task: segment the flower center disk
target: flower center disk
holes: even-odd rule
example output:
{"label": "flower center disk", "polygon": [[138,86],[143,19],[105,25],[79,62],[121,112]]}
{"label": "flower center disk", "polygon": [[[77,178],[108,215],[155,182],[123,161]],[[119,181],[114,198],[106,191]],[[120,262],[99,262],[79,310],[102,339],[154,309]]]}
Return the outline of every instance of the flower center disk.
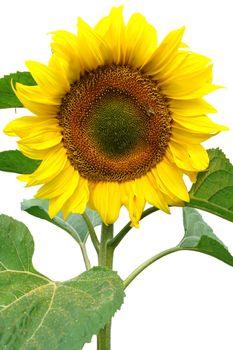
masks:
{"label": "flower center disk", "polygon": [[87,121],[87,126],[88,134],[92,140],[96,142],[95,146],[100,148],[100,150],[110,157],[118,157],[118,159],[130,154],[132,152],[138,147],[143,144],[144,137],[146,137],[146,133],[144,129],[144,124],[142,120],[140,110],[133,100],[120,90],[115,90],[113,91],[109,90],[103,95],[90,112],[90,117]]}
{"label": "flower center disk", "polygon": [[138,71],[127,66],[111,65],[106,65],[84,75],[80,80],[72,84],[70,91],[63,99],[58,116],[59,122],[63,129],[63,143],[72,166],[85,178],[91,181],[115,181],[119,182],[132,180],[145,174],[159,162],[163,159],[171,133],[171,125],[172,121],[166,97],[162,94],[157,85],[156,81]]}

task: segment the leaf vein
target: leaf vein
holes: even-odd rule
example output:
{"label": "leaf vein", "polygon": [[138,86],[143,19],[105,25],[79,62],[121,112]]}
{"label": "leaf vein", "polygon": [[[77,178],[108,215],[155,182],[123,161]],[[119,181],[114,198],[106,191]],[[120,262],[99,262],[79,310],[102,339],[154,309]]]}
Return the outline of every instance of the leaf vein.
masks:
{"label": "leaf vein", "polygon": [[50,283],[51,281],[52,283],[52,281],[45,277],[41,275],[33,273],[29,271],[24,271],[26,270],[22,271],[15,270],[9,269],[7,269],[3,271],[0,271],[0,274],[9,272],[12,273],[22,274],[26,274],[42,279]]}
{"label": "leaf vein", "polygon": [[0,310],[0,314],[1,313],[12,306],[13,305],[17,303],[21,300],[29,296],[35,292],[36,291],[44,288],[49,286],[50,285],[54,285],[54,283],[50,283],[43,285],[33,289],[23,295],[12,302],[5,307],[4,309]]}
{"label": "leaf vein", "polygon": [[[230,186],[225,186],[225,187],[218,190],[211,195],[208,199],[209,202],[214,203],[216,203],[210,200],[219,193],[220,193],[224,190],[233,188],[232,184],[231,186],[229,185]],[[231,208],[229,207],[225,207],[225,209],[229,210]]]}
{"label": "leaf vein", "polygon": [[56,290],[57,288],[56,284],[54,284],[54,288],[48,308],[45,313],[41,320],[41,321],[33,333],[30,338],[27,339],[26,343],[30,342],[30,340],[34,339],[35,336],[38,331],[43,325],[43,323],[51,309],[54,301],[55,295]]}
{"label": "leaf vein", "polygon": [[[5,270],[7,270],[6,264],[5,266],[4,263],[0,261],[0,263]],[[0,273],[1,273],[1,272],[0,271]]]}
{"label": "leaf vein", "polygon": [[232,173],[231,172],[226,170],[227,169],[220,169],[222,168],[211,171],[211,173],[205,172],[203,176],[203,179],[198,181],[199,182],[195,184],[193,190],[195,194],[200,188],[201,187],[202,187],[204,183],[208,178],[209,177],[213,175],[216,175],[216,173],[221,172],[223,172],[227,174],[232,176]]}
{"label": "leaf vein", "polygon": [[26,271],[24,264],[21,258],[16,245],[15,244],[14,240],[13,240],[11,235],[9,234],[8,233],[8,237],[12,244],[13,244],[16,254],[17,255],[20,262],[22,266],[24,271]]}

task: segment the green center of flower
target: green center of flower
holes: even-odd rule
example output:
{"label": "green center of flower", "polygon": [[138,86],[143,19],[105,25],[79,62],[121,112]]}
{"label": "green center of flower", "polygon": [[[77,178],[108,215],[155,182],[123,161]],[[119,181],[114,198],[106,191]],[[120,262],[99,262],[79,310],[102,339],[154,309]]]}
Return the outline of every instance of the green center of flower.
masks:
{"label": "green center of flower", "polygon": [[90,117],[87,121],[88,128],[87,128],[89,136],[96,142],[96,146],[102,151],[110,157],[122,157],[136,149],[140,144],[141,146],[146,135],[145,126],[141,117],[142,112],[133,99],[120,91],[115,90],[115,91],[106,92],[93,107],[90,111]]}
{"label": "green center of flower", "polygon": [[171,133],[171,126],[172,120],[166,97],[161,92],[156,82],[149,77],[144,75],[139,71],[127,66],[113,65],[98,67],[95,71],[87,73],[78,81],[72,84],[70,91],[63,99],[58,116],[59,122],[63,130],[63,144],[67,151],[67,155],[71,163],[82,176],[90,181],[113,181],[120,182],[129,181],[144,175],[159,162],[163,159],[166,152]]}

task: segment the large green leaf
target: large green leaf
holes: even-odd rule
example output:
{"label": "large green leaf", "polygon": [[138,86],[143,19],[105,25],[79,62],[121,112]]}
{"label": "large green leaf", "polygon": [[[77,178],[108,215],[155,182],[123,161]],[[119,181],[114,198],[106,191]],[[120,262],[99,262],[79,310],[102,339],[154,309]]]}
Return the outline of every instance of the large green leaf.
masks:
{"label": "large green leaf", "polygon": [[209,169],[205,172],[199,172],[196,183],[192,187],[190,193],[190,202],[185,205],[192,207],[202,209],[209,212],[219,216],[230,221],[233,221],[233,167],[222,151],[218,149],[210,149],[208,152],[210,160]]}
{"label": "large green leaf", "polygon": [[42,161],[32,159],[25,156],[18,150],[8,150],[10,151],[6,151],[0,152],[0,169],[1,171],[18,173],[21,174],[29,174],[35,171],[41,162]]}
{"label": "large green leaf", "polygon": [[[24,200],[21,205],[22,210],[27,212],[32,215],[48,221],[58,226],[67,232],[77,240],[77,238],[80,242],[85,242],[89,234],[89,231],[86,223],[82,215],[78,214],[70,214],[66,220],[64,220],[62,212],[59,212],[52,220],[49,216],[48,211],[48,200],[30,199],[32,200]],[[102,221],[98,213],[88,208],[87,207],[86,213],[94,227],[100,225]]]}
{"label": "large green leaf", "polygon": [[19,82],[25,85],[31,85],[29,86],[36,85],[36,84],[34,80],[29,72],[18,72],[11,74],[7,75],[0,79],[0,107],[1,109],[6,108],[10,108],[23,107],[22,103],[19,100],[16,96],[12,88],[11,83]]}
{"label": "large green leaf", "polygon": [[96,267],[71,280],[64,282],[54,282],[35,271],[32,265],[33,243],[30,233],[25,225],[5,215],[0,215],[0,349],[13,350],[23,349],[28,350],[36,349],[51,350],[81,350],[85,342],[89,342],[92,336],[100,331],[120,307],[123,302],[123,283],[116,273],[110,270]]}
{"label": "large green leaf", "polygon": [[190,208],[183,208],[183,220],[184,224],[185,234],[182,240],[179,244],[178,247],[185,250],[191,250],[196,251],[207,254],[216,258],[232,266],[233,266],[233,257],[228,250],[228,249],[223,243],[213,232],[212,228],[206,224],[197,210]]}

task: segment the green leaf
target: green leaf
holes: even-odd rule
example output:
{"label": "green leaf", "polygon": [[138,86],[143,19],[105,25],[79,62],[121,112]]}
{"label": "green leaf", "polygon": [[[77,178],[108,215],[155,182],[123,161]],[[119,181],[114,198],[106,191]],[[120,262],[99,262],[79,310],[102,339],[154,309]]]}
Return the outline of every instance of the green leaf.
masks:
{"label": "green leaf", "polygon": [[100,331],[120,307],[123,302],[124,294],[122,280],[118,277],[117,273],[105,268],[94,268],[69,281],[63,282],[54,282],[35,271],[32,265],[33,243],[30,233],[25,225],[5,215],[0,215],[0,349],[13,350],[23,349],[28,350],[36,349],[51,350],[81,350],[86,342],[90,341],[92,336]]}
{"label": "green leaf", "polygon": [[185,234],[181,242],[179,243],[178,247],[182,248],[185,250],[191,250],[196,251],[207,254],[216,258],[232,266],[233,266],[233,257],[228,250],[228,249],[223,243],[213,232],[212,228],[206,224],[197,210],[190,208],[183,208],[183,219]]}
{"label": "green leaf", "polygon": [[206,172],[202,172],[198,174],[197,181],[192,187],[190,193],[190,203],[186,203],[186,206],[197,208],[204,210],[219,216],[230,221],[233,221],[233,166],[225,156],[223,152],[219,149],[210,149],[208,152],[210,160],[209,168]]}
{"label": "green leaf", "polygon": [[24,155],[18,150],[8,150],[10,151],[6,151],[0,152],[0,169],[1,171],[18,173],[21,174],[29,174],[35,171],[41,162],[42,161],[32,159],[27,157]]}
{"label": "green leaf", "polygon": [[[48,211],[48,200],[33,199],[29,200],[24,200],[21,205],[22,210],[27,212],[32,215],[48,221],[58,226],[69,233],[76,241],[78,239],[81,243],[86,241],[89,234],[89,231],[85,221],[82,215],[78,214],[70,214],[66,220],[64,220],[62,212],[59,212],[52,220],[49,216]],[[100,217],[97,212],[87,208],[86,212],[91,222],[94,227],[100,225],[102,222]]]}
{"label": "green leaf", "polygon": [[10,108],[23,107],[22,103],[19,100],[12,89],[11,82],[15,83],[17,82],[22,83],[22,84],[31,86],[36,85],[36,83],[29,72],[18,72],[7,75],[0,79],[0,107],[1,109],[6,108]]}

